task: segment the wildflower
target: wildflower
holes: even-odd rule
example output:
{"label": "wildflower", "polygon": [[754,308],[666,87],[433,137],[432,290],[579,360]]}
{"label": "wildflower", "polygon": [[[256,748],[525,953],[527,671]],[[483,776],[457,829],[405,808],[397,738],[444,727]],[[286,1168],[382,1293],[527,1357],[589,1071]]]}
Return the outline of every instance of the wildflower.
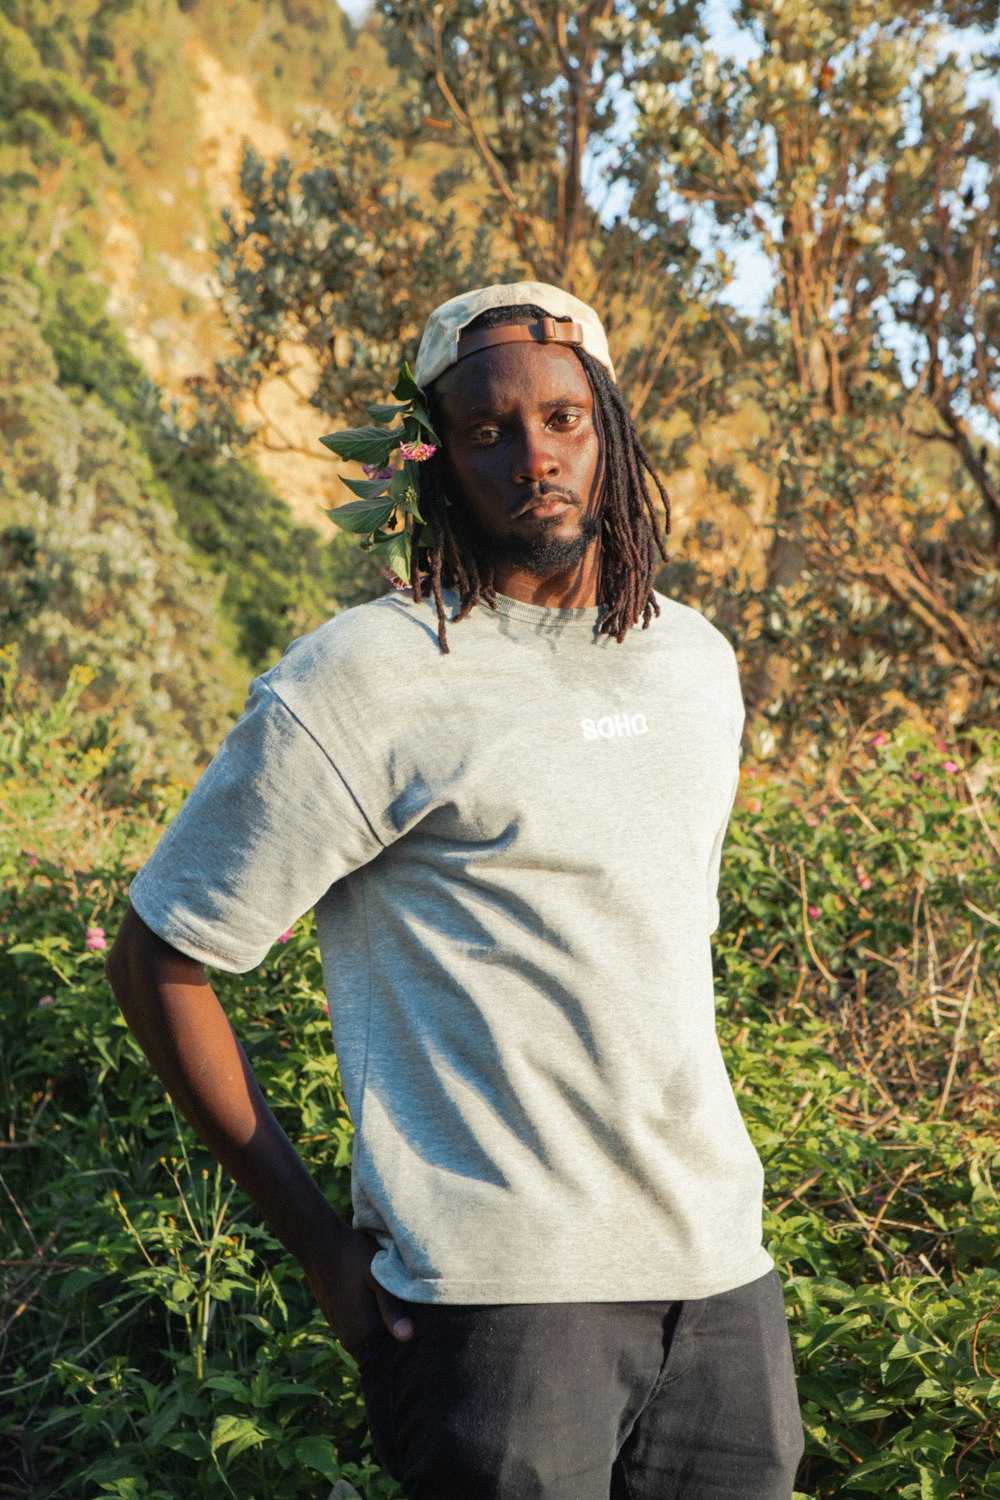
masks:
{"label": "wildflower", "polygon": [[883,732],[881,732],[872,739],[870,743],[872,747],[880,747],[889,743],[889,736]]}
{"label": "wildflower", "polygon": [[37,856],[32,852],[28,852],[28,863],[30,867],[34,867],[38,865],[39,861]]}
{"label": "wildflower", "polygon": [[416,462],[420,462],[431,458],[437,451],[437,446],[423,441],[409,443],[405,442],[399,445],[399,452],[404,459]]}
{"label": "wildflower", "polygon": [[959,768],[956,762],[949,759],[944,762],[943,768],[947,774],[954,774],[958,772]]}
{"label": "wildflower", "polygon": [[42,1009],[47,1008],[54,1004],[55,1004],[55,996],[51,994],[48,994],[41,997],[37,1003],[37,1008]]}
{"label": "wildflower", "polygon": [[923,778],[923,773],[919,771],[913,772],[913,781],[919,783]]}
{"label": "wildflower", "polygon": [[391,479],[395,471],[390,467],[380,467],[376,465],[362,464],[361,467],[367,478],[371,479],[384,480]]}
{"label": "wildflower", "polygon": [[856,867],[856,875],[861,889],[866,891],[872,888],[872,881],[861,865]]}
{"label": "wildflower", "polygon": [[289,929],[277,938],[277,942],[284,944],[289,941],[293,934],[293,929]]}
{"label": "wildflower", "polygon": [[106,949],[107,945],[106,935],[104,929],[100,927],[92,927],[87,929],[86,934],[86,947],[92,951],[98,951]]}
{"label": "wildflower", "polygon": [[808,905],[808,914],[811,920],[816,920],[820,915],[820,910],[818,906],[814,905]]}
{"label": "wildflower", "polygon": [[948,747],[945,742],[936,742],[936,747],[939,751],[943,753],[947,753]]}
{"label": "wildflower", "polygon": [[755,797],[748,799],[746,804],[747,810],[752,813],[759,813],[762,809],[762,804],[761,799]]}

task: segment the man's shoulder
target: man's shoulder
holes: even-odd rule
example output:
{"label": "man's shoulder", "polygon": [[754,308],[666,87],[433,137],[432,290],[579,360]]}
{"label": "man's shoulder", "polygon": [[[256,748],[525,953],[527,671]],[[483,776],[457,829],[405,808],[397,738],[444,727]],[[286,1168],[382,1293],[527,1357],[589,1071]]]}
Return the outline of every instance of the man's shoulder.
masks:
{"label": "man's shoulder", "polygon": [[426,600],[416,605],[409,590],[399,590],[339,613],[289,645],[280,661],[266,674],[271,687],[298,681],[321,681],[332,674],[342,681],[357,674],[369,679],[373,672],[392,676],[413,652],[431,662],[440,654],[435,610]]}
{"label": "man's shoulder", "polygon": [[698,609],[656,592],[654,596],[661,612],[660,619],[674,637],[679,637],[689,643],[706,657],[714,657],[728,664],[736,662],[734,649],[727,636]]}

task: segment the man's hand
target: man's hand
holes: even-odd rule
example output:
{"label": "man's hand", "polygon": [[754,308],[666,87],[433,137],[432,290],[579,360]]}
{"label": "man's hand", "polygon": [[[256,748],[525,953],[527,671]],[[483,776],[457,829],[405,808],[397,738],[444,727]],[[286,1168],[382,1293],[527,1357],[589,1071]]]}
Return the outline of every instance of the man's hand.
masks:
{"label": "man's hand", "polygon": [[351,1355],[357,1358],[366,1335],[381,1318],[395,1337],[403,1342],[414,1335],[406,1309],[373,1279],[370,1265],[379,1246],[371,1237],[347,1226],[333,1211],[267,1105],[252,1070],[201,965],[163,941],[130,908],[108,960],[107,974],[129,1025],[162,1082],[199,1137],[254,1202],[271,1230],[300,1262],[327,1321]]}
{"label": "man's hand", "polygon": [[405,1306],[377,1282],[371,1272],[371,1263],[379,1248],[377,1242],[367,1233],[347,1227],[338,1220],[339,1230],[314,1251],[302,1254],[300,1260],[311,1288],[326,1319],[339,1341],[355,1359],[359,1358],[366,1337],[381,1321],[398,1341],[407,1343],[413,1336],[413,1324]]}

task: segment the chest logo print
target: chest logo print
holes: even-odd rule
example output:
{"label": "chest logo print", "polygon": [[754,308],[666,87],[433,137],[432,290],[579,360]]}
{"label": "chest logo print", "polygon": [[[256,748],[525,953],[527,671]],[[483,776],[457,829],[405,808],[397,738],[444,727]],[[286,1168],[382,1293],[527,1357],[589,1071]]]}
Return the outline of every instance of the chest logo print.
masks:
{"label": "chest logo print", "polygon": [[649,728],[645,715],[641,712],[632,714],[620,713],[613,716],[608,715],[595,719],[585,718],[581,720],[581,729],[584,740],[592,740],[639,736],[647,733]]}

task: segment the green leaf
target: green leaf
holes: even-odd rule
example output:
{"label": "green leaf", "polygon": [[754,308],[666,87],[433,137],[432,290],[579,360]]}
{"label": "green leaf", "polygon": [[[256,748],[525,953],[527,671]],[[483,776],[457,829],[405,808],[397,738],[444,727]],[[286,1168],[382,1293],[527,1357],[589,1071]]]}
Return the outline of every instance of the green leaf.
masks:
{"label": "green leaf", "polygon": [[398,471],[392,481],[390,490],[394,503],[401,509],[419,521],[423,520],[419,513],[419,492],[415,464],[410,461],[406,461],[402,470]]}
{"label": "green leaf", "polygon": [[388,525],[396,504],[391,500],[378,502],[373,500],[361,500],[337,507],[330,508],[327,512],[336,525],[346,531],[362,535],[373,533]]}
{"label": "green leaf", "polygon": [[388,430],[374,426],[359,427],[321,437],[319,441],[345,460],[385,466],[405,434],[402,427]]}
{"label": "green leaf", "polygon": [[208,1377],[204,1381],[205,1388],[216,1390],[249,1403],[250,1395],[248,1386],[231,1372],[223,1372]]}
{"label": "green leaf", "polygon": [[234,1457],[252,1447],[258,1446],[267,1441],[270,1434],[249,1419],[231,1414],[225,1414],[218,1417],[213,1426],[211,1440],[211,1449],[213,1453],[225,1445],[231,1445],[230,1456]]}
{"label": "green leaf", "polygon": [[374,422],[379,423],[391,421],[397,416],[408,413],[409,407],[409,402],[404,402],[399,404],[377,403],[367,407],[368,414]]}
{"label": "green leaf", "polygon": [[295,1440],[290,1446],[290,1451],[296,1462],[318,1473],[333,1483],[337,1482],[341,1477],[340,1469],[335,1459],[333,1448],[329,1441],[317,1435],[311,1435]]}
{"label": "green leaf", "polygon": [[369,549],[369,554],[376,557],[380,562],[387,566],[401,582],[408,583],[410,576],[411,550],[411,538],[408,530],[402,529],[378,541]]}
{"label": "green leaf", "polygon": [[398,401],[405,402],[413,401],[421,397],[422,393],[413,376],[408,364],[405,360],[401,366],[395,385],[391,393]]}
{"label": "green leaf", "polygon": [[354,493],[368,501],[373,500],[386,493],[390,482],[386,479],[353,480],[341,474],[341,482]]}
{"label": "green leaf", "polygon": [[206,1459],[206,1447],[204,1434],[182,1430],[165,1433],[162,1438],[162,1444],[169,1451],[179,1453],[186,1457],[201,1461]]}
{"label": "green leaf", "polygon": [[433,427],[426,408],[421,402],[413,402],[411,414],[422,431],[422,436],[429,439],[437,445],[441,447],[441,441]]}

